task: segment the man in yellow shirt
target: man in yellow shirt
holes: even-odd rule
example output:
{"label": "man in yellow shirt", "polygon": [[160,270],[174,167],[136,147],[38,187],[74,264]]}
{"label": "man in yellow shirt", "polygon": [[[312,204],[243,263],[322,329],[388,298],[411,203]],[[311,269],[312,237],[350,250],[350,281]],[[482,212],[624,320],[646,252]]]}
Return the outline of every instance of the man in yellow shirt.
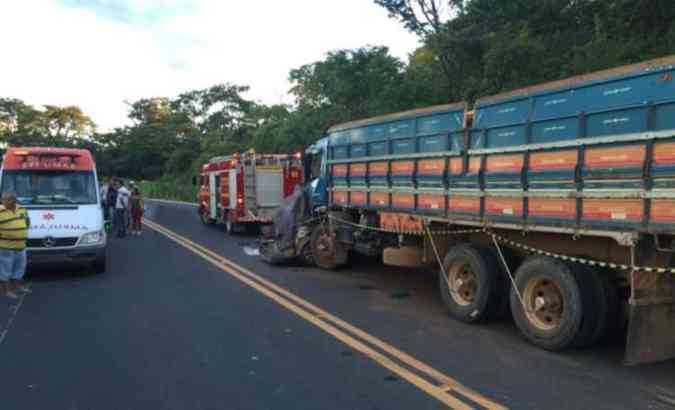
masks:
{"label": "man in yellow shirt", "polygon": [[26,250],[26,246],[28,231],[30,224],[27,212],[24,208],[17,204],[16,195],[11,192],[2,192],[2,204],[0,207],[0,290],[4,291],[6,296],[13,299],[18,299],[16,291],[30,292],[23,282],[23,277],[25,273],[27,261]]}

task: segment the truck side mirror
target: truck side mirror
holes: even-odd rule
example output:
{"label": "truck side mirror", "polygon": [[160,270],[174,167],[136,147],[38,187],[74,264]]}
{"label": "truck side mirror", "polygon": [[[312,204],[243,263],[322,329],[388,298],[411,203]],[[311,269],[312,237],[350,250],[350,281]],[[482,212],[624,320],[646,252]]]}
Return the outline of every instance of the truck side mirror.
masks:
{"label": "truck side mirror", "polygon": [[192,176],[192,185],[197,185],[197,176]]}

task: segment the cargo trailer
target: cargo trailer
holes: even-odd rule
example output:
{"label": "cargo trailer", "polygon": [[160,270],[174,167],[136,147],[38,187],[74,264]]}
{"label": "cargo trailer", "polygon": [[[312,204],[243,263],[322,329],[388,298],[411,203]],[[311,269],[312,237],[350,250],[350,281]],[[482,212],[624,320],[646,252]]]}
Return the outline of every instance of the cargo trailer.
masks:
{"label": "cargo trailer", "polygon": [[322,164],[313,166],[311,194],[317,212],[312,219],[311,249],[316,265],[333,270],[347,263],[351,251],[383,256],[385,262],[398,251],[405,251],[410,264],[436,263],[440,267],[439,282],[441,296],[451,316],[465,322],[482,322],[510,313],[525,338],[539,347],[554,351],[593,345],[610,332],[624,331],[627,335],[626,363],[650,362],[675,357],[675,276],[673,266],[675,235],[675,56],[525,88],[477,100],[470,112],[466,103],[444,105],[346,123],[329,128],[326,136],[307,150],[307,160]]}

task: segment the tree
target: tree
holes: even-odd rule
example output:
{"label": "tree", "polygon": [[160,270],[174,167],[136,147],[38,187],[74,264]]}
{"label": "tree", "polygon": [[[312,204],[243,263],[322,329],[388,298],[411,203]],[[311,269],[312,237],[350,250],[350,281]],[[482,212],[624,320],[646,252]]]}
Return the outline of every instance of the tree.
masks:
{"label": "tree", "polygon": [[92,136],[95,131],[95,125],[91,118],[84,114],[80,108],[75,106],[61,107],[50,105],[46,105],[44,110],[40,110],[17,99],[0,98],[0,137],[5,144],[14,146],[18,145],[29,146],[73,146],[79,139]]}
{"label": "tree", "polygon": [[328,53],[325,60],[302,66],[290,72],[290,79],[293,85],[290,92],[295,96],[297,106],[309,109],[322,110],[330,112],[328,121],[333,123],[371,116],[399,110],[401,105],[397,98],[398,88],[403,76],[403,63],[391,55],[386,47],[370,47],[353,50],[340,50]]}
{"label": "tree", "polygon": [[390,17],[394,18],[402,22],[405,28],[415,33],[421,37],[426,38],[441,31],[444,23],[456,13],[461,14],[464,12],[465,0],[374,0],[375,4],[379,5],[387,10]]}
{"label": "tree", "polygon": [[70,145],[74,143],[76,138],[88,137],[94,133],[96,126],[92,119],[88,116],[84,114],[80,108],[75,106],[60,107],[51,105],[45,105],[45,111],[41,112],[36,121],[41,133],[46,136],[46,143],[50,145]]}

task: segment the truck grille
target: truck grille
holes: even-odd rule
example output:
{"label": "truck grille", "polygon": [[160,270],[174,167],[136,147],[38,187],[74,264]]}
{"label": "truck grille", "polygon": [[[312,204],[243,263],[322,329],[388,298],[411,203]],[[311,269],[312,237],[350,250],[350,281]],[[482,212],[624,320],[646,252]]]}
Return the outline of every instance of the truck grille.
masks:
{"label": "truck grille", "polygon": [[63,238],[52,238],[52,242],[51,246],[46,246],[45,242],[45,238],[32,238],[27,240],[27,247],[31,248],[62,247],[72,247],[77,243],[78,237],[65,237]]}

